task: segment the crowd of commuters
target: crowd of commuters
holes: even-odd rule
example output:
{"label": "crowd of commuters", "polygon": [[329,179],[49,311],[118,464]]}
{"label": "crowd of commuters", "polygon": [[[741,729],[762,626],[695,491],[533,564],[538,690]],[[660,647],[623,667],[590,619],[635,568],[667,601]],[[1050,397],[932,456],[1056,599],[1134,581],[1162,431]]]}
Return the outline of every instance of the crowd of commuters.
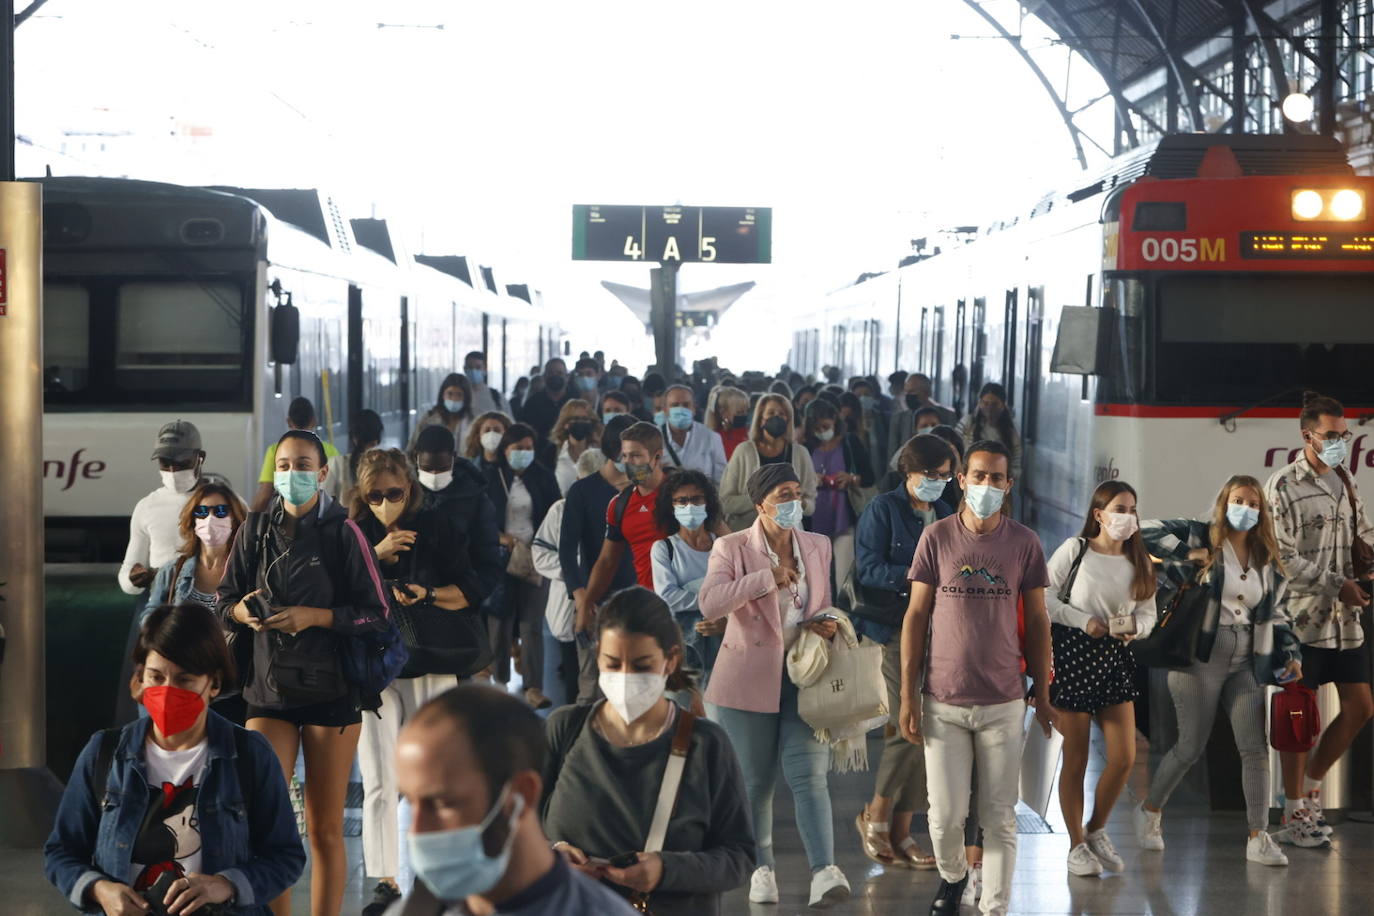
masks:
{"label": "crowd of commuters", "polygon": [[[852,885],[836,863],[830,744],[817,740],[788,660],[798,643],[856,638],[880,648],[887,718],[869,800],[853,817],[859,850],[881,867],[939,871],[932,913],[1007,913],[1017,852],[1017,801],[1025,726],[1064,738],[1057,794],[1068,832],[1067,873],[1082,878],[1130,868],[1106,830],[1135,763],[1137,702],[1159,614],[1198,594],[1195,634],[1165,677],[1178,728],[1132,816],[1142,852],[1164,849],[1163,809],[1226,712],[1241,761],[1249,862],[1287,865],[1281,845],[1324,846],[1334,830],[1322,814],[1322,779],[1374,713],[1360,611],[1371,601],[1360,551],[1374,531],[1345,465],[1351,435],[1340,403],[1309,395],[1300,416],[1301,454],[1265,482],[1238,473],[1223,482],[1205,518],[1150,520],[1148,496],[1115,479],[1084,495],[1081,533],[1049,549],[1011,513],[1011,495],[1027,461],[1004,387],[989,381],[955,408],[936,402],[934,382],[920,373],[810,381],[795,373],[731,375],[708,361],[689,374],[633,376],[600,353],[547,361],[505,397],[487,384],[485,355],[473,352],[394,450],[376,412],[354,412],[344,455],[321,440],[310,401],[292,402],[249,509],[224,479],[203,472],[207,455],[195,426],[179,419],[159,429],[153,454],[163,485],[136,505],[119,587],[141,596],[128,694],[146,713],[121,729],[96,734],[80,757],[47,848],[47,876],[76,906],[113,915],[145,911],[154,896],[178,913],[218,904],[283,916],[307,860],[288,791],[302,756],[313,915],[340,914],[348,869],[342,836],[345,797],[355,756],[363,773],[363,870],[377,883],[364,913],[716,913],[734,888],[765,906],[802,887],[818,909],[848,898]],[[1266,686],[1335,683],[1342,707],[1310,754],[1283,754],[1284,821],[1270,833]],[[772,802],[778,771],[788,783],[809,875],[779,872]],[[1085,784],[1094,722],[1105,756],[1087,811]],[[409,824],[398,825],[398,799],[410,804]]]}

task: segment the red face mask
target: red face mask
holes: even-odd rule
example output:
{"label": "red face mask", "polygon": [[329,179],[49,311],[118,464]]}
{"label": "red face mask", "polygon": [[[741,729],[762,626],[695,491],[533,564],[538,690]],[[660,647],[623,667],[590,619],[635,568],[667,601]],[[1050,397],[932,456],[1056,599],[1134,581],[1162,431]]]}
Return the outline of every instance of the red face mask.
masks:
{"label": "red face mask", "polygon": [[169,685],[145,687],[142,696],[142,701],[152,720],[164,736],[169,737],[191,729],[207,706],[204,699],[199,693]]}

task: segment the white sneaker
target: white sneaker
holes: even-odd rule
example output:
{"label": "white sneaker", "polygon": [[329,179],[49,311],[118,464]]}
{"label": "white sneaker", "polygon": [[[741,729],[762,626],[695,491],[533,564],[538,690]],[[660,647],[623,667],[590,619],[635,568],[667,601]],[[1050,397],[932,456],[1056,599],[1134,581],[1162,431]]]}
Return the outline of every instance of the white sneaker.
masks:
{"label": "white sneaker", "polygon": [[1334,831],[1324,817],[1323,809],[1319,800],[1314,796],[1308,796],[1306,799],[1306,807],[1310,815],[1310,818],[1319,830],[1328,837],[1332,835]]}
{"label": "white sneaker", "polygon": [[779,892],[774,869],[765,865],[756,869],[751,879],[749,898],[750,903],[767,904],[776,904],[779,900]]}
{"label": "white sneaker", "polygon": [[1307,848],[1318,848],[1329,844],[1329,838],[1308,815],[1307,811],[1301,811],[1288,820],[1287,824],[1273,835],[1273,839],[1279,843]]}
{"label": "white sneaker", "polygon": [[972,907],[976,906],[983,893],[983,863],[977,863],[969,866],[968,881],[962,894],[961,905]]}
{"label": "white sneaker", "polygon": [[1067,858],[1067,865],[1069,873],[1076,876],[1085,877],[1101,875],[1103,870],[1102,864],[1093,853],[1086,843],[1080,843],[1071,850]]}
{"label": "white sneaker", "polygon": [[1163,851],[1165,846],[1162,834],[1162,812],[1151,812],[1146,810],[1141,806],[1137,806],[1133,811],[1138,844],[1142,850],[1157,851]]}
{"label": "white sneaker", "polygon": [[849,898],[851,891],[848,881],[837,866],[830,865],[813,874],[809,906],[813,908],[825,908]]}
{"label": "white sneaker", "polygon": [[1268,866],[1287,866],[1289,862],[1285,854],[1281,851],[1267,832],[1261,831],[1247,840],[1246,857],[1248,861]]}
{"label": "white sneaker", "polygon": [[1088,847],[1104,868],[1116,872],[1123,872],[1126,865],[1103,828],[1103,830],[1087,833],[1085,839]]}

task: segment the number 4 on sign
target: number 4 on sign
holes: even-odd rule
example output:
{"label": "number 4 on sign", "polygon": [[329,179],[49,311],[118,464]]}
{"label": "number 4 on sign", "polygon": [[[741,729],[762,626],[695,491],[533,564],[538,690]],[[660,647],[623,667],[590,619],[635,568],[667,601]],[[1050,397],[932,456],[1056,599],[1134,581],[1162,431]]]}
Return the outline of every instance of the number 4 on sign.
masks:
{"label": "number 4 on sign", "polygon": [[642,251],[639,245],[635,240],[634,236],[627,236],[626,239],[623,253],[633,260],[638,260],[642,258]]}

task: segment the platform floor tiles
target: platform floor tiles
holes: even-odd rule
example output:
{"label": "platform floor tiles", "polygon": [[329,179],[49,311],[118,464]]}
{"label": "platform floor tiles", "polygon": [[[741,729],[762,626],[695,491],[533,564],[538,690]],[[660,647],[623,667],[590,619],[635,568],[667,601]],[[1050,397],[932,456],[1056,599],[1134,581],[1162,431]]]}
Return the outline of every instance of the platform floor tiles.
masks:
{"label": "platform floor tiles", "polygon": [[[1327,849],[1310,850],[1285,847],[1292,864],[1286,868],[1270,868],[1245,862],[1245,830],[1241,812],[1211,813],[1195,799],[1179,798],[1164,815],[1165,853],[1141,853],[1135,841],[1129,813],[1130,801],[1144,791],[1146,776],[1142,761],[1108,828],[1127,864],[1126,872],[1098,878],[1070,878],[1065,868],[1067,841],[1057,807],[1048,812],[1049,833],[1035,832],[1040,819],[1024,810],[1011,909],[1012,914],[1196,916],[1203,913],[1230,916],[1333,916],[1370,912],[1374,888],[1374,825],[1349,821],[1337,826],[1335,842]],[[827,911],[837,915],[902,916],[926,914],[939,880],[936,873],[885,869],[863,858],[852,820],[872,788],[872,773],[832,778],[837,859],[853,886],[853,899]],[[786,916],[814,912],[806,908],[809,876],[799,837],[792,825],[791,797],[780,779],[777,796],[775,837],[782,902],[777,906],[749,905],[743,890],[728,895],[722,911],[729,916]],[[39,850],[0,850],[0,912],[4,916],[60,916],[74,912],[44,880]],[[362,875],[360,839],[347,840],[352,870],[343,915],[356,916],[373,887]],[[308,870],[294,898],[294,914],[309,914]]]}

